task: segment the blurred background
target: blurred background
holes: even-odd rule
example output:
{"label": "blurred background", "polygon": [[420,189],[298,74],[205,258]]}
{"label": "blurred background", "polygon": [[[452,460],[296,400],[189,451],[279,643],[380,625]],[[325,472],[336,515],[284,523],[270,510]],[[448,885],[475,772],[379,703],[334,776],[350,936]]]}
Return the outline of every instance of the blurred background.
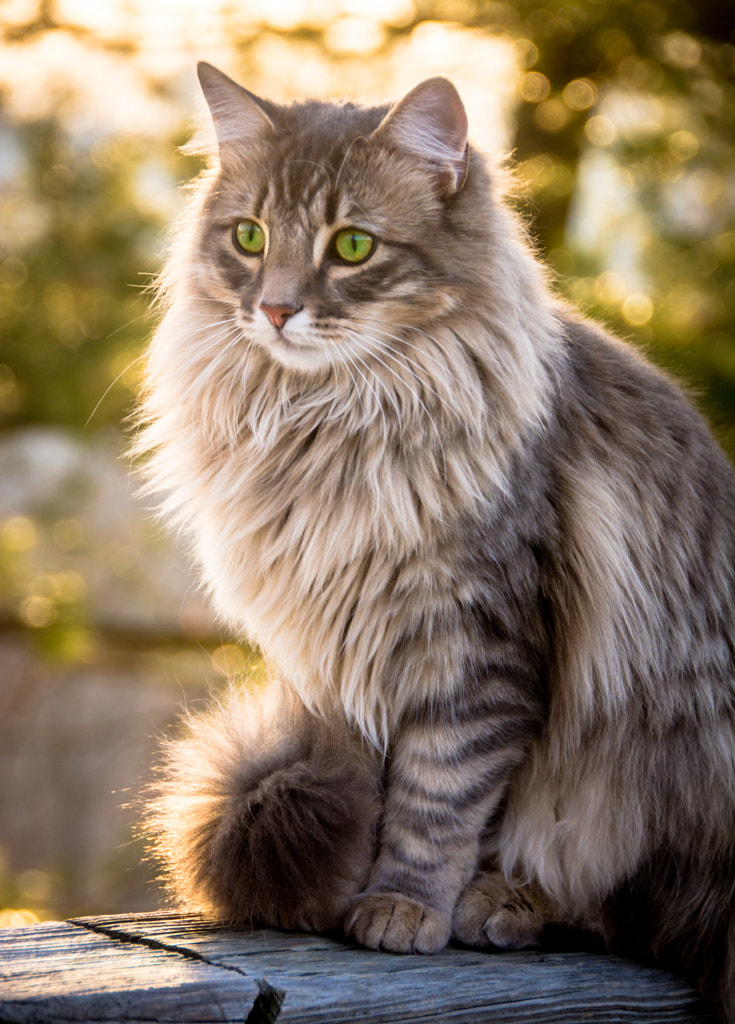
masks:
{"label": "blurred background", "polygon": [[176,547],[151,522],[122,454],[145,341],[152,328],[145,289],[162,262],[167,229],[180,207],[179,184],[199,171],[199,160],[179,152],[200,109],[194,62],[207,58],[260,94],[282,101],[297,95],[340,95],[368,101],[394,99],[431,73],[452,76],[466,100],[475,138],[485,148],[513,154],[520,186],[518,201],[563,293],[638,345],[692,387],[731,458],[735,453],[735,12],[731,0],[298,0],[0,0],[0,926],[53,917],[149,909],[159,898],[133,830],[135,796],[147,778],[157,736],[174,722],[182,704],[194,705],[231,674],[257,666],[257,654],[234,644],[214,624]]}

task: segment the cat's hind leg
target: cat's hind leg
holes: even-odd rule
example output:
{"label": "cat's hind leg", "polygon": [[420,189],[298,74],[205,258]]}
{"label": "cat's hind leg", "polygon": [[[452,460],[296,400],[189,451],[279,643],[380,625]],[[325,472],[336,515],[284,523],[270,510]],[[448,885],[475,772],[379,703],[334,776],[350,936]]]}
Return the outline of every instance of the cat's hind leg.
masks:
{"label": "cat's hind leg", "polygon": [[500,949],[513,950],[540,946],[544,927],[557,921],[559,915],[551,902],[537,886],[509,882],[501,871],[490,870],[478,874],[460,895],[454,910],[452,925],[452,937],[469,946],[478,947],[492,946]]}

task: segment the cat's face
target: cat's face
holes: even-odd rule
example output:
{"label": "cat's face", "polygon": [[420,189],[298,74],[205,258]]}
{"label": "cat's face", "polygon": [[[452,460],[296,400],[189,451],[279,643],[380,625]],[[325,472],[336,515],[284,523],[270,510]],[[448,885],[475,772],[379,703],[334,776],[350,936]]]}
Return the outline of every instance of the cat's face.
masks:
{"label": "cat's face", "polygon": [[300,372],[318,372],[343,364],[359,374],[367,359],[390,359],[395,343],[408,332],[418,332],[457,303],[458,232],[448,212],[462,186],[466,169],[466,121],[459,97],[447,81],[434,79],[421,85],[386,116],[386,110],[311,103],[285,108],[256,99],[207,65],[199,72],[217,131],[221,164],[206,201],[199,238],[198,285],[203,294],[223,305],[244,338],[284,366]]}

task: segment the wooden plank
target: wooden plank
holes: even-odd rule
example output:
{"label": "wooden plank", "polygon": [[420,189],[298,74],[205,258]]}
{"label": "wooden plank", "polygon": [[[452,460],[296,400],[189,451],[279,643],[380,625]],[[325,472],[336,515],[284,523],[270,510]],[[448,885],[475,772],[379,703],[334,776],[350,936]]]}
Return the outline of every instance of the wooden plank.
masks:
{"label": "wooden plank", "polygon": [[159,1021],[184,1022],[246,1020],[258,993],[257,985],[242,975],[166,949],[119,941],[71,923],[51,923],[0,932],[0,1022],[64,1022]]}
{"label": "wooden plank", "polygon": [[263,930],[227,932],[199,917],[161,914],[86,918],[0,932],[0,1022],[169,1022],[218,1022],[298,1024],[407,1024],[413,1022],[468,1024],[580,1024],[584,1021],[623,1024],[713,1024],[715,1019],[688,986],[669,974],[612,957],[581,953],[520,952],[495,955],[452,947],[433,957],[393,955],[368,951],[332,938]]}

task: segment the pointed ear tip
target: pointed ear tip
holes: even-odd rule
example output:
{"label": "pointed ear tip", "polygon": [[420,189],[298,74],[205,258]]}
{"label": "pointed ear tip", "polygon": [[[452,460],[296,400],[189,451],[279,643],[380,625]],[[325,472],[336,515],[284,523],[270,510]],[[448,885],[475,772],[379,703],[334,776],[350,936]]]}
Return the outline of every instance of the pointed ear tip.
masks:
{"label": "pointed ear tip", "polygon": [[459,91],[452,80],[448,77],[443,75],[435,75],[424,80],[417,88],[420,89],[432,89],[445,94],[450,94],[459,98]]}
{"label": "pointed ear tip", "polygon": [[448,77],[437,75],[429,78],[420,83],[409,95],[421,99],[437,107],[453,112],[453,116],[463,123],[467,123],[467,116],[464,104],[458,89]]}
{"label": "pointed ear tip", "polygon": [[215,66],[208,62],[203,60],[199,60],[196,65],[197,76],[200,82],[206,79],[210,79],[216,76],[221,76],[222,72],[219,71]]}
{"label": "pointed ear tip", "polygon": [[435,83],[455,89],[454,83],[447,75],[439,74],[430,76],[424,80],[424,84]]}

